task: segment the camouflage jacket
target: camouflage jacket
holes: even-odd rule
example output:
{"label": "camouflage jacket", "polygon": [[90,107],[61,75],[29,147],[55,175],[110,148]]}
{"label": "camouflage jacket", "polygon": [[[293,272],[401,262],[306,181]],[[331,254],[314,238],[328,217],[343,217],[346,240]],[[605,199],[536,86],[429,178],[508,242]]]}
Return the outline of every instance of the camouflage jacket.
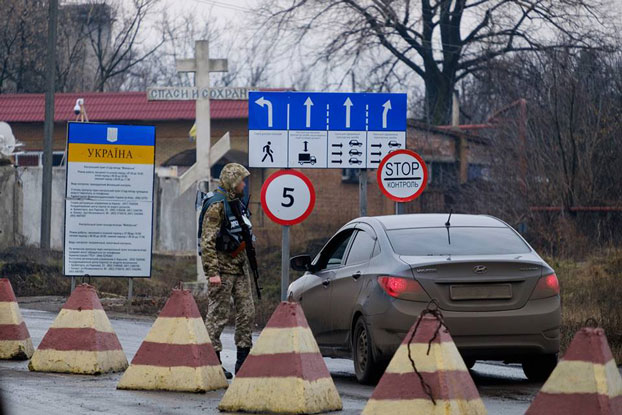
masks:
{"label": "camouflage jacket", "polygon": [[[203,267],[205,274],[208,278],[217,274],[234,274],[239,275],[247,273],[247,256],[245,251],[240,252],[235,258],[230,253],[222,252],[216,250],[216,239],[223,223],[225,219],[225,211],[223,202],[217,202],[210,205],[205,214],[203,220],[201,240],[201,256],[203,263]],[[239,196],[233,192],[238,183],[250,174],[247,169],[237,163],[232,163],[225,166],[221,172],[220,181],[220,185],[227,193],[227,200],[231,201]]]}

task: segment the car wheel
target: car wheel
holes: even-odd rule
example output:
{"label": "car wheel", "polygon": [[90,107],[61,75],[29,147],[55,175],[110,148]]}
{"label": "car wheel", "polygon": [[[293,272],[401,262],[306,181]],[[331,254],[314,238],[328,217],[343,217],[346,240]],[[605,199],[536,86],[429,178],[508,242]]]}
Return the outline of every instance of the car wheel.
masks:
{"label": "car wheel", "polygon": [[538,382],[542,382],[548,379],[548,378],[557,365],[557,354],[549,354],[547,355],[535,356],[527,360],[522,363],[523,372],[530,381]]}
{"label": "car wheel", "polygon": [[373,355],[373,342],[364,319],[360,317],[355,324],[353,334],[353,357],[355,373],[359,383],[366,384],[374,384],[378,382],[386,366],[380,362],[376,361]]}

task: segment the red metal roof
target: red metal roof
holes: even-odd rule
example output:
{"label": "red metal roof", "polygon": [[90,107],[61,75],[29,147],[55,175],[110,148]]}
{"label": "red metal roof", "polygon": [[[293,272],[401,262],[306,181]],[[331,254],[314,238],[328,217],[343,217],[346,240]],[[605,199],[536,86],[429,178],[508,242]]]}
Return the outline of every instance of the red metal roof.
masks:
{"label": "red metal roof", "polygon": [[[74,107],[78,98],[84,98],[87,112],[90,121],[121,121],[188,120],[195,120],[195,101],[147,101],[146,92],[89,92],[87,93],[56,93],[55,98],[55,121],[59,122],[75,120]],[[44,122],[45,94],[0,94],[0,121],[13,122]],[[212,100],[210,105],[212,119],[246,119],[248,115],[248,100]]]}

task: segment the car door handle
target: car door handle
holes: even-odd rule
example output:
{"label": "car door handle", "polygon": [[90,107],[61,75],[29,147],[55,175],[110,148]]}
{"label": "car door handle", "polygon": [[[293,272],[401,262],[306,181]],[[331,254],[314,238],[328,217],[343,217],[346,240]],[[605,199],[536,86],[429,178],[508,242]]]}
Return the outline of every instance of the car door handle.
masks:
{"label": "car door handle", "polygon": [[323,281],[322,280],[322,284],[324,287],[328,287],[330,283],[330,281],[331,280],[327,279]]}
{"label": "car door handle", "polygon": [[356,280],[362,276],[360,275],[362,275],[360,271],[357,272],[351,275],[352,278]]}

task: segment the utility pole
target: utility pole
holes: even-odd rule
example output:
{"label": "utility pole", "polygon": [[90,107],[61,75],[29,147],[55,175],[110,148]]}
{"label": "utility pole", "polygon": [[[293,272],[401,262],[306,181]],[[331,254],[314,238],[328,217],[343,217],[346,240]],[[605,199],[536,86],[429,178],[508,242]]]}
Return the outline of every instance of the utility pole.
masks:
{"label": "utility pole", "polygon": [[43,156],[42,189],[41,218],[40,247],[46,250],[50,249],[51,241],[51,201],[52,179],[52,152],[54,125],[54,104],[55,82],[55,57],[57,18],[58,10],[58,0],[49,0],[46,73],[45,117],[44,126],[44,149]]}
{"label": "utility pole", "polygon": [[359,171],[359,177],[358,175],[359,183],[359,216],[363,217],[367,216],[367,178],[368,180],[367,173],[367,169],[362,167]]}
{"label": "utility pole", "polygon": [[[359,190],[359,216],[363,217],[367,216],[367,186],[368,176],[366,168],[360,168],[358,172]],[[352,92],[356,92],[356,84],[355,73],[351,71],[351,86]]]}

